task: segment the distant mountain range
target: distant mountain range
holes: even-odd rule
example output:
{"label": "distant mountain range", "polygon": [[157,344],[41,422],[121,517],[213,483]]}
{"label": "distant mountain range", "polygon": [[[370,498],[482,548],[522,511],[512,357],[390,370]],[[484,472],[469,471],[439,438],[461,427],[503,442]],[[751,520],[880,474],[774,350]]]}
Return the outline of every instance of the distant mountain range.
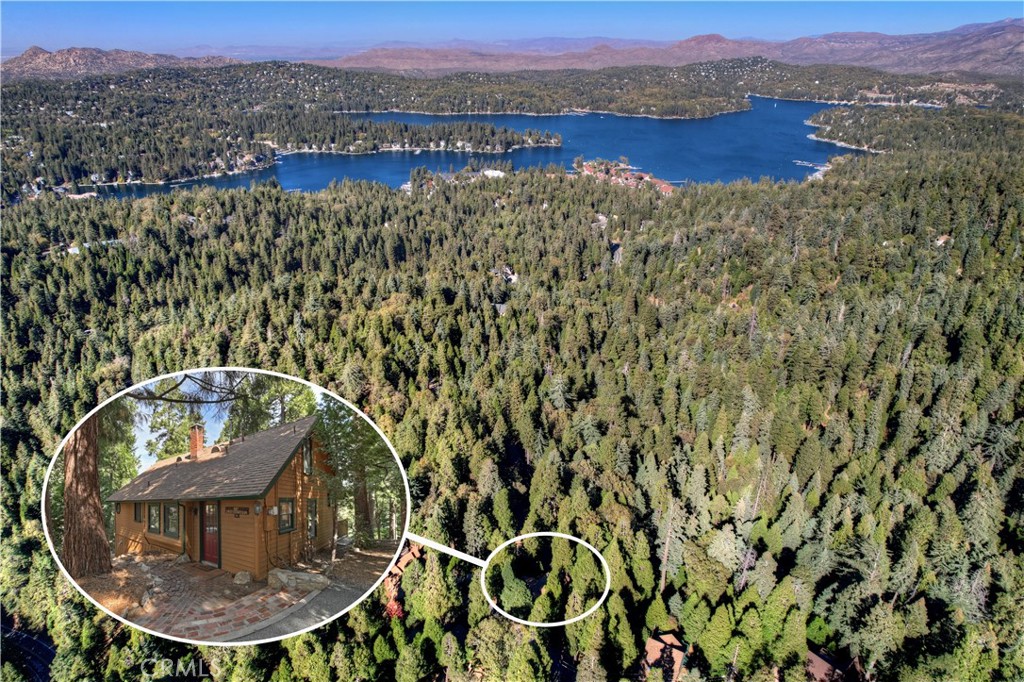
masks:
{"label": "distant mountain range", "polygon": [[113,50],[103,50],[95,48],[69,48],[51,52],[39,47],[33,46],[20,55],[0,62],[0,74],[5,81],[29,78],[72,78],[87,75],[117,73],[139,69],[165,67],[212,67],[238,63],[238,60],[219,56],[209,56],[194,58],[185,58],[164,54],[151,54],[137,51]]}
{"label": "distant mountain range", "polygon": [[[361,52],[369,48],[369,45],[340,47],[336,46],[328,47],[284,45],[237,45],[215,46],[203,44],[174,50],[176,55],[183,57],[227,57],[246,62],[273,61],[298,61],[318,59],[333,59]],[[372,47],[386,46],[382,44]]]}
{"label": "distant mountain range", "polygon": [[585,69],[641,65],[677,66],[713,60],[758,56],[793,64],[834,64],[870,67],[898,73],[942,73],[955,71],[1008,76],[1024,76],[1024,19],[1012,18],[996,22],[967,25],[939,33],[900,35],[876,33],[834,33],[779,42],[751,39],[731,39],[715,34],[697,36],[676,42],[596,37],[582,38],[548,37],[487,42],[456,40],[430,45],[390,42],[357,52],[355,48],[235,45],[220,51],[233,56],[219,56],[215,47],[200,45],[180,51],[187,56],[89,48],[69,48],[51,52],[36,46],[1,63],[0,72],[5,81],[28,78],[65,78],[159,67],[212,67],[247,61],[283,59],[343,68],[376,70],[418,75],[438,75],[466,71],[503,72],[528,70]]}
{"label": "distant mountain range", "polygon": [[720,59],[757,56],[800,65],[825,63],[862,66],[900,73],[927,73],[962,71],[999,75],[1024,75],[1024,20],[1017,18],[990,23],[966,25],[946,32],[906,35],[890,35],[879,33],[835,33],[780,42],[746,39],[734,40],[715,34],[697,36],[673,43],[646,41],[608,40],[594,44],[595,39],[538,39],[529,44],[524,41],[511,41],[507,44],[486,44],[379,47],[337,59],[309,61],[322,65],[432,75],[464,71],[500,72],[525,70],[594,69],[615,66],[648,65],[675,66]]}
{"label": "distant mountain range", "polygon": [[534,38],[499,40],[486,42],[462,39],[451,40],[427,45],[415,43],[396,41],[374,45],[373,48],[419,48],[463,50],[476,52],[558,54],[569,52],[580,52],[602,45],[620,49],[640,47],[667,47],[675,41],[600,37],[569,38],[565,37],[540,37]]}

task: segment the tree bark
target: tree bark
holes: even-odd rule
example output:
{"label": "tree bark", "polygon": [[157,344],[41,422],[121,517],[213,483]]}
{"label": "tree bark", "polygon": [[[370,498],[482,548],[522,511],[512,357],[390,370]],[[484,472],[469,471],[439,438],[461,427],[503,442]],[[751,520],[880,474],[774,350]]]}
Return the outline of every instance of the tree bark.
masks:
{"label": "tree bark", "polygon": [[394,498],[389,498],[389,540],[392,540],[396,539],[397,533],[397,526],[394,501]]}
{"label": "tree bark", "polygon": [[64,502],[65,507],[62,563],[73,579],[90,575],[109,573],[111,569],[111,550],[106,534],[99,482],[99,416],[94,414],[78,429],[73,433],[64,450],[65,476]]}
{"label": "tree bark", "polygon": [[356,465],[354,475],[355,480],[354,495],[355,517],[355,539],[358,546],[364,546],[373,538],[372,529],[372,517],[366,471],[364,466]]}
{"label": "tree bark", "polygon": [[332,508],[332,541],[330,565],[332,574],[333,574],[335,564],[337,560],[337,548],[339,536],[338,527],[338,517],[336,508]]}
{"label": "tree bark", "polygon": [[369,512],[371,539],[376,540],[379,534],[376,500],[376,491],[369,492]]}

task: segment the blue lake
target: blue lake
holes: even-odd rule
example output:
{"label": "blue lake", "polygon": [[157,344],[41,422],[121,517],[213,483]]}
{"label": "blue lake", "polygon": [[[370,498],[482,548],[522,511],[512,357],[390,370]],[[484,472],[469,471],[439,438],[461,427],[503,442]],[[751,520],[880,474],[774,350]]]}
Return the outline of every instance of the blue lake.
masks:
{"label": "blue lake", "polygon": [[659,119],[601,114],[534,116],[512,114],[447,116],[398,113],[368,114],[366,118],[424,124],[455,120],[481,121],[518,130],[533,129],[554,131],[562,135],[562,147],[521,149],[504,154],[474,154],[442,151],[390,152],[359,156],[323,153],[300,153],[281,156],[272,169],[174,184],[99,188],[104,192],[129,197],[169,191],[177,187],[208,186],[219,188],[247,187],[253,183],[276,179],[285,190],[316,191],[344,178],[377,181],[396,188],[408,180],[411,169],[419,167],[442,171],[463,169],[472,158],[483,164],[510,161],[517,168],[555,164],[569,169],[575,157],[613,159],[627,157],[631,165],[672,183],[730,181],[745,178],[756,180],[764,176],[778,180],[801,180],[816,171],[810,164],[824,164],[829,156],[851,151],[807,138],[815,129],[804,124],[811,115],[831,105],[751,97],[752,109],[703,119]]}

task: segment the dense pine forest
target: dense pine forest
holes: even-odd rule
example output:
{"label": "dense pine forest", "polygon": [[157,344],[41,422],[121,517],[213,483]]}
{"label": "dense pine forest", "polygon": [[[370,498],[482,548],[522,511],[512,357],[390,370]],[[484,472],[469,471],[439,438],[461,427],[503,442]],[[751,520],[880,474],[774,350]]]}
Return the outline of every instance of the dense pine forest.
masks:
{"label": "dense pine forest", "polygon": [[861,68],[837,66],[795,67],[757,57],[671,68],[655,67],[610,68],[598,71],[541,72],[518,74],[459,74],[437,79],[419,79],[290,63],[247,64],[215,69],[145,71],[66,82],[40,81],[5,84],[0,127],[5,164],[1,193],[5,203],[49,187],[135,181],[161,182],[264,167],[273,162],[275,151],[297,150],[367,153],[396,148],[437,148],[503,152],[517,146],[559,143],[557,134],[533,130],[520,133],[479,123],[441,123],[429,126],[370,122],[337,113],[391,110],[455,113],[475,112],[560,113],[577,109],[658,116],[701,117],[749,108],[748,93],[787,98],[896,103],[924,102],[936,104],[969,103],[998,108],[1019,107],[1024,89],[1020,83],[961,80],[947,82],[928,77],[897,75]]}
{"label": "dense pine forest", "polygon": [[[689,648],[687,680],[804,681],[808,650],[858,660],[872,681],[1018,680],[1024,677],[1024,351],[1024,117],[999,111],[956,106],[942,110],[854,107],[820,114],[821,135],[888,153],[841,158],[819,181],[686,186],[672,194],[614,186],[552,168],[525,170],[499,178],[414,183],[409,194],[375,184],[346,182],[314,194],[287,193],[274,184],[229,191],[202,189],[126,201],[69,201],[48,193],[3,209],[3,533],[0,604],[20,626],[55,643],[54,679],[135,680],[142,660],[200,660],[217,680],[642,680],[644,643],[655,632],[674,632]],[[489,610],[473,566],[430,551],[401,576],[401,610],[386,609],[383,589],[337,622],[273,645],[200,649],[142,634],[98,612],[56,571],[41,530],[40,499],[44,471],[61,438],[98,400],[162,372],[212,365],[248,365],[305,377],[353,400],[389,435],[410,475],[413,531],[480,557],[517,533],[550,530],[577,535],[599,549],[612,568],[612,596],[593,616],[563,628],[535,629],[514,624]],[[233,76],[256,92],[276,93],[257,76],[294,71],[296,90],[312,91],[327,71],[303,65],[250,65],[189,75],[210,81],[191,96],[213,97],[215,79]],[[133,107],[180,73],[94,79],[95,107]],[[36,117],[6,112],[72,85],[5,85],[4,132]],[[362,95],[340,102],[335,92],[330,110],[392,107]],[[388,83],[427,83],[365,73],[378,92]],[[503,86],[550,76],[486,76]],[[184,102],[192,91],[183,86],[167,98]],[[154,121],[166,104],[152,100]]]}

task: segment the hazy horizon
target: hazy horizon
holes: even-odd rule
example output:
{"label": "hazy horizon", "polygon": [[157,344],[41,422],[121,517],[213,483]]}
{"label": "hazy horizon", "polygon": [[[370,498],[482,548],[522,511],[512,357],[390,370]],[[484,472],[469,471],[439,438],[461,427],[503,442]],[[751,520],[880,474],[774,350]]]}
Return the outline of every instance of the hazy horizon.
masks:
{"label": "hazy horizon", "polygon": [[53,51],[70,47],[135,50],[189,56],[212,54],[250,58],[278,56],[337,56],[395,42],[428,46],[460,41],[499,43],[551,38],[674,41],[712,32],[734,39],[750,38],[777,41],[836,32],[866,31],[893,34],[929,33],[954,29],[965,24],[986,23],[1021,16],[1019,2],[703,2],[683,3],[499,2],[474,4],[469,12],[467,3],[201,2],[4,2],[1,6],[0,55],[15,56],[34,45]]}

